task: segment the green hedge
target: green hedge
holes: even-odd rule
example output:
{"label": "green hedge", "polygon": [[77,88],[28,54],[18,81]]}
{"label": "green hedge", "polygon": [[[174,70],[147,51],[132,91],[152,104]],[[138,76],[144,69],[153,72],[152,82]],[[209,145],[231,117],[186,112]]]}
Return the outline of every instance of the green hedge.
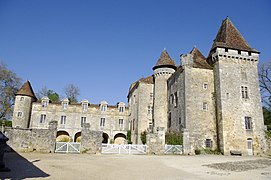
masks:
{"label": "green hedge", "polygon": [[180,132],[168,132],[165,134],[165,138],[166,144],[173,145],[181,145],[183,144],[183,140],[182,133]]}
{"label": "green hedge", "polygon": [[0,126],[5,125],[3,126],[12,127],[12,121],[4,120],[0,120]]}

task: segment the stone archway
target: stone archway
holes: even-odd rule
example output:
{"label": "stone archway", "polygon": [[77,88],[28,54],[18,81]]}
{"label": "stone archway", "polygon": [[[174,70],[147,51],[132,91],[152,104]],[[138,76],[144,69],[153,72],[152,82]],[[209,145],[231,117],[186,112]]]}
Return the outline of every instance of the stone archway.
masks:
{"label": "stone archway", "polygon": [[114,144],[125,144],[126,139],[127,139],[126,135],[122,133],[119,133],[115,135],[114,138]]}
{"label": "stone archway", "polygon": [[68,132],[64,131],[57,131],[56,143],[57,142],[69,142],[73,140],[71,139]]}
{"label": "stone archway", "polygon": [[81,132],[77,132],[74,136],[74,142],[81,142]]}
{"label": "stone archway", "polygon": [[102,136],[103,138],[102,143],[103,143],[107,144],[109,140],[109,137],[107,133],[103,133]]}

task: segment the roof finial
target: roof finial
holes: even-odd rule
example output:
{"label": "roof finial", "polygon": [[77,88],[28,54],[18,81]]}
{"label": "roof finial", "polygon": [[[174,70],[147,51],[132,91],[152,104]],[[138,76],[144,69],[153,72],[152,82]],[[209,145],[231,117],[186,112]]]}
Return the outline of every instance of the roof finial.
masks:
{"label": "roof finial", "polygon": [[166,51],[166,48],[164,47],[163,51]]}

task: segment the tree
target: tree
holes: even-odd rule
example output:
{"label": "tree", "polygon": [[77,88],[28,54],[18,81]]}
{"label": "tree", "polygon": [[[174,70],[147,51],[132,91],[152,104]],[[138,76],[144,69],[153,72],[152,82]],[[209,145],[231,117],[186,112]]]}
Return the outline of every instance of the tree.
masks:
{"label": "tree", "polygon": [[18,77],[15,73],[8,69],[7,69],[6,65],[1,62],[0,63],[0,119],[10,119],[10,118],[12,114],[12,107],[14,104],[15,98],[15,94],[21,86],[21,78]]}
{"label": "tree", "polygon": [[54,91],[49,89],[48,91],[47,87],[43,87],[39,92],[38,95],[38,99],[40,99],[45,96],[47,96],[50,100],[50,101],[54,103],[59,102],[59,94]]}
{"label": "tree", "polygon": [[262,100],[265,106],[270,110],[271,106],[271,73],[271,59],[269,62],[261,64],[259,67],[259,75],[260,87],[262,98]]}
{"label": "tree", "polygon": [[64,91],[67,97],[71,103],[75,103],[79,101],[77,99],[80,94],[80,91],[78,87],[73,84],[71,84],[67,85],[64,89]]}

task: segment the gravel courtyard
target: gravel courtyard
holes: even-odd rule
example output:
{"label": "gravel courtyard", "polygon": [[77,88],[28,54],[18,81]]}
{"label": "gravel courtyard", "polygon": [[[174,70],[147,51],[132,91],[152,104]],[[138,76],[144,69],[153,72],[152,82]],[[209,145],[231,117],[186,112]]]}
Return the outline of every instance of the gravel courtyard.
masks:
{"label": "gravel courtyard", "polygon": [[99,179],[177,179],[271,179],[271,158],[230,156],[207,155],[193,156],[170,156],[172,155],[162,156],[134,155],[98,155],[76,154],[52,154],[30,153],[6,153],[4,158],[7,167],[12,170],[9,172],[0,172],[0,178],[3,179],[88,179],[92,180]]}

